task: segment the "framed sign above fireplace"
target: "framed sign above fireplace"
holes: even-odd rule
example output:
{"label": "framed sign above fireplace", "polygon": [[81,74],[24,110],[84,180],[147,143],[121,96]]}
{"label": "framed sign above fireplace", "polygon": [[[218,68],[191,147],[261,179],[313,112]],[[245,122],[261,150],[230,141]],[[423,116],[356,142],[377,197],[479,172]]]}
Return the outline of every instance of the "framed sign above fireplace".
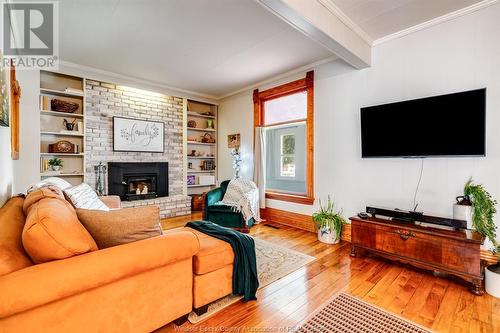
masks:
{"label": "framed sign above fireplace", "polygon": [[119,152],[141,152],[164,153],[164,131],[165,125],[163,122],[149,121],[144,120],[119,117],[113,117],[113,150]]}

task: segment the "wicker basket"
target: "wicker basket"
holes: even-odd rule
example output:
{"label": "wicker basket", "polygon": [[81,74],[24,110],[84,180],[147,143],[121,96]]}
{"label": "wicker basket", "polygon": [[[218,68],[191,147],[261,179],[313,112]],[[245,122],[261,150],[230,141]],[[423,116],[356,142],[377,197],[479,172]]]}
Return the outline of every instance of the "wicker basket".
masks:
{"label": "wicker basket", "polygon": [[57,99],[52,99],[51,102],[51,109],[54,111],[68,113],[74,113],[79,107],[80,106],[76,103]]}
{"label": "wicker basket", "polygon": [[210,133],[205,133],[201,139],[201,142],[204,143],[214,143],[216,142],[215,137],[214,139]]}

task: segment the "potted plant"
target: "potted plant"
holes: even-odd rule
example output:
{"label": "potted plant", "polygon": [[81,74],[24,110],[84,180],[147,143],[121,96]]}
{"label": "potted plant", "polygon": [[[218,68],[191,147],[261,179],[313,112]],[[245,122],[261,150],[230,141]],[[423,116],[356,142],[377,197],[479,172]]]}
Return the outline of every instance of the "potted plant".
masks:
{"label": "potted plant", "polygon": [[[468,202],[470,202],[472,206],[472,223],[475,230],[487,238],[493,245],[493,252],[498,254],[500,249],[500,245],[496,238],[496,226],[493,219],[496,212],[496,207],[497,202],[491,196],[489,192],[485,189],[483,185],[473,183],[472,179],[469,179],[464,188],[464,196]],[[489,294],[500,298],[500,270],[499,257],[497,257],[497,263],[486,267],[485,272],[485,289]]]}
{"label": "potted plant", "polygon": [[52,158],[54,159],[50,159],[48,162],[49,165],[53,171],[58,171],[62,168],[63,164],[63,163],[62,159],[56,158]]}
{"label": "potted plant", "polygon": [[334,244],[339,243],[342,229],[342,225],[347,223],[345,219],[341,216],[342,212],[336,212],[334,204],[329,195],[325,206],[323,206],[321,200],[319,202],[320,209],[311,216],[318,232],[318,240],[324,243],[330,244]]}

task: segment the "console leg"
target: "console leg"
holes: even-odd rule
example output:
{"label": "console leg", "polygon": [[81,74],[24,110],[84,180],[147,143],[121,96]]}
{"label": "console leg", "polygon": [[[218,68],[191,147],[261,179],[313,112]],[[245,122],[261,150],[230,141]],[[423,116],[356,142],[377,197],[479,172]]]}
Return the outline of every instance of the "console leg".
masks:
{"label": "console leg", "polygon": [[355,257],[357,256],[356,247],[353,245],[351,245],[351,250],[350,255],[351,257]]}
{"label": "console leg", "polygon": [[178,326],[180,326],[184,324],[188,319],[189,314],[187,314],[183,316],[175,320],[174,319],[174,324]]}
{"label": "console leg", "polygon": [[205,305],[199,308],[195,308],[193,311],[199,316],[203,315],[204,314],[208,311],[208,305],[209,304]]}
{"label": "console leg", "polygon": [[478,279],[474,279],[471,283],[471,292],[476,295],[479,296],[483,295],[484,293],[484,291],[482,287],[482,281]]}

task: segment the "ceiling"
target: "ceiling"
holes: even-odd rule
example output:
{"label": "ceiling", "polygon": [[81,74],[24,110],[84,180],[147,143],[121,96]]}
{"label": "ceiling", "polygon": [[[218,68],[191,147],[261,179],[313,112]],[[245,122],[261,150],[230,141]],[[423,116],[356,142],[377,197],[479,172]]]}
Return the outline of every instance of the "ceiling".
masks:
{"label": "ceiling", "polygon": [[61,0],[60,5],[60,58],[64,61],[143,79],[213,96],[220,96],[252,84],[328,57],[331,53],[284,22],[253,0]]}
{"label": "ceiling", "polygon": [[[64,61],[172,87],[178,88],[217,98],[287,72],[333,56],[332,53],[283,21],[254,0],[60,0],[60,59]],[[481,0],[322,0],[331,1],[374,40],[473,4]]]}
{"label": "ceiling", "polygon": [[482,1],[480,0],[332,0],[337,7],[343,12],[369,36],[373,40],[389,35],[446,14]]}

